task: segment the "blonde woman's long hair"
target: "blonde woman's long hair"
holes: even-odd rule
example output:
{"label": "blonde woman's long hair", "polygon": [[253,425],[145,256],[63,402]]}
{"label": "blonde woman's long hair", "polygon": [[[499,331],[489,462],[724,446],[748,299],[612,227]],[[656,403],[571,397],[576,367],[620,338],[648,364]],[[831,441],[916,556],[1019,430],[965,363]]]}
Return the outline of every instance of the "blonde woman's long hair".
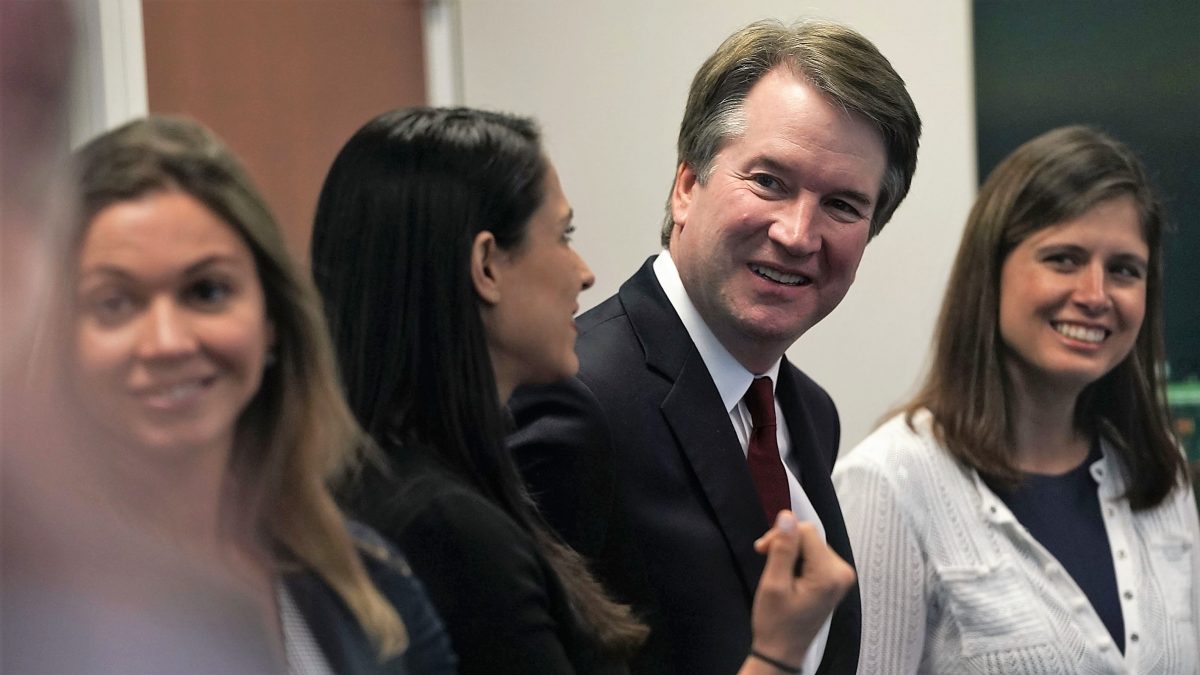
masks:
{"label": "blonde woman's long hair", "polygon": [[360,459],[368,443],[343,399],[319,299],[309,277],[298,273],[271,212],[232,153],[207,128],[187,119],[154,116],[129,123],[94,139],[76,153],[83,207],[74,242],[75,254],[93,217],[105,207],[159,191],[180,191],[198,200],[232,227],[252,250],[276,339],[260,388],[239,419],[230,469],[236,494],[222,509],[222,527],[254,534],[274,549],[281,570],[298,565],[319,575],[343,600],[372,641],[382,660],[403,652],[408,643],[407,631],[395,608],[372,583],[327,484]]}

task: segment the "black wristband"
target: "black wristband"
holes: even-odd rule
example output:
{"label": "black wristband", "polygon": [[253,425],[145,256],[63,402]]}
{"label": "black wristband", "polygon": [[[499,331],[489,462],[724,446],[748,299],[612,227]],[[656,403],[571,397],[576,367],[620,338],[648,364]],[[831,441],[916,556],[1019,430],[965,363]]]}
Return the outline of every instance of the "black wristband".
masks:
{"label": "black wristband", "polygon": [[749,655],[762,661],[784,672],[795,675],[799,675],[802,671],[802,667],[790,664],[768,656],[752,648],[750,649]]}

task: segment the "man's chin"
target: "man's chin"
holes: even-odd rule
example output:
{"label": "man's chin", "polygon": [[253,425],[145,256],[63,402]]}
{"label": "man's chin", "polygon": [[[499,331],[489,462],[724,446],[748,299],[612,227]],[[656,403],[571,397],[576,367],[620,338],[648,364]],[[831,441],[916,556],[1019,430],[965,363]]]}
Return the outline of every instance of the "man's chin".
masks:
{"label": "man's chin", "polygon": [[776,310],[764,315],[744,317],[737,322],[738,331],[747,342],[760,344],[765,349],[783,345],[783,350],[788,347],[818,322],[805,317],[805,321],[798,321],[795,315],[780,316]]}

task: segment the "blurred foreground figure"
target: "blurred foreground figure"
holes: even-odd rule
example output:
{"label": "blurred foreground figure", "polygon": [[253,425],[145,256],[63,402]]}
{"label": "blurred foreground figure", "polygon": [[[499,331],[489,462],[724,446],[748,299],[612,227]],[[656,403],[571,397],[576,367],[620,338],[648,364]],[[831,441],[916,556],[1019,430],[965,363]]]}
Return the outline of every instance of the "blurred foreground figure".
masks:
{"label": "blurred foreground figure", "polygon": [[0,1],[0,312],[0,537],[0,671],[7,673],[280,671],[281,663],[270,650],[264,617],[227,578],[190,561],[89,497],[87,487],[93,479],[78,461],[92,447],[71,445],[65,430],[72,421],[48,394],[51,383],[44,372],[28,367],[36,344],[50,349],[52,335],[37,335],[51,281],[64,272],[64,232],[75,212],[75,195],[65,166],[67,89],[73,39],[71,16],[65,2],[45,1]]}
{"label": "blurred foreground figure", "polygon": [[45,367],[58,375],[51,384],[55,399],[77,416],[70,445],[90,478],[90,497],[193,561],[230,579],[266,620],[271,650],[284,655],[290,672],[385,673],[452,673],[447,637],[405,562],[371,531],[345,523],[325,483],[356,461],[365,441],[340,395],[328,338],[312,283],[294,268],[272,216],[233,156],[208,131],[191,121],[154,117],[129,123],[88,143],[77,154],[82,204],[60,293],[54,295],[50,315],[53,334],[63,336]]}
{"label": "blurred foreground figure", "polygon": [[0,668],[4,673],[453,672],[445,636],[405,565],[367,530],[348,532],[323,483],[327,475],[350,459],[360,437],[337,393],[330,357],[312,287],[292,271],[272,220],[227,152],[198,127],[184,123],[134,123],[89,144],[80,157],[86,207],[76,217],[77,198],[61,166],[63,104],[70,39],[70,17],[59,2],[5,2],[0,4],[3,247],[2,502]]}
{"label": "blurred foreground figure", "polygon": [[48,0],[44,2],[0,2],[0,290],[2,370],[6,386],[19,375],[17,366],[29,349],[36,304],[50,277],[47,263],[55,230],[61,231],[71,204],[64,171],[66,104],[72,37],[71,19],[65,4]]}

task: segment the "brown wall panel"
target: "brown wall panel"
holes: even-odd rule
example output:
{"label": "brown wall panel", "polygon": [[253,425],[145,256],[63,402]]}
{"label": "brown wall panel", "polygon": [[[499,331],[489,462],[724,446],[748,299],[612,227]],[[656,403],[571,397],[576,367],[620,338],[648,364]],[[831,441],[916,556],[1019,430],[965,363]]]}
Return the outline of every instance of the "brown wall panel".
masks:
{"label": "brown wall panel", "polygon": [[142,0],[150,112],[191,115],[211,128],[240,156],[277,215],[296,257],[305,262],[315,202],[324,176],[338,149],[362,123],[384,110],[425,103],[425,92],[420,0]]}

